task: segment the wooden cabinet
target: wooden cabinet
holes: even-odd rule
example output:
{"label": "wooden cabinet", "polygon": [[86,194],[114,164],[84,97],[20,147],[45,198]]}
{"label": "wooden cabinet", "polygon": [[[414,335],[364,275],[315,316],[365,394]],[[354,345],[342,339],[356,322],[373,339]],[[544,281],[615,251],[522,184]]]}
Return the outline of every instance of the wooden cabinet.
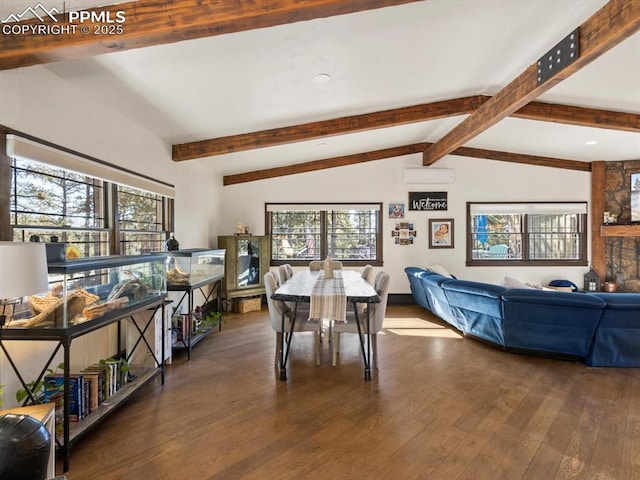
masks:
{"label": "wooden cabinet", "polygon": [[227,309],[229,309],[230,300],[234,298],[260,295],[265,293],[263,276],[269,269],[271,255],[270,250],[270,236],[235,235],[231,236],[218,236],[218,248],[226,250],[225,263],[225,276],[223,284],[223,296],[227,301]]}

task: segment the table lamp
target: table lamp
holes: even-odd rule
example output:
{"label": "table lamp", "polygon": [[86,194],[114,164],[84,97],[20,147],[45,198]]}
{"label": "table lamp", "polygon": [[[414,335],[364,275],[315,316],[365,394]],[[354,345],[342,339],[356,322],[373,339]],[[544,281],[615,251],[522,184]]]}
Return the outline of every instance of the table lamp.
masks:
{"label": "table lamp", "polygon": [[[0,242],[0,299],[10,299],[44,292],[48,290],[48,275],[45,244],[36,242],[5,242]],[[0,317],[0,328],[4,325],[6,318],[5,312],[6,304],[2,301],[3,308]]]}

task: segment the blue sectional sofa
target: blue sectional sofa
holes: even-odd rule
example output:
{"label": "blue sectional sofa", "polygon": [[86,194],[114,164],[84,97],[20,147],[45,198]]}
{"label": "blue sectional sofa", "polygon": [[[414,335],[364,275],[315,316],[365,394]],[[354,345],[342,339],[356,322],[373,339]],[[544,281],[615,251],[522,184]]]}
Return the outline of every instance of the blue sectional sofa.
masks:
{"label": "blue sectional sofa", "polygon": [[640,294],[618,293],[599,293],[593,294],[607,303],[595,332],[595,337],[586,361],[588,365],[614,367],[620,366],[631,367],[640,367]]}
{"label": "blue sectional sofa", "polygon": [[523,288],[509,288],[487,283],[457,279],[418,267],[405,267],[415,301],[466,335],[478,338],[512,351],[526,352],[577,359],[591,366],[622,367],[640,367],[640,294],[624,293],[574,293]]}

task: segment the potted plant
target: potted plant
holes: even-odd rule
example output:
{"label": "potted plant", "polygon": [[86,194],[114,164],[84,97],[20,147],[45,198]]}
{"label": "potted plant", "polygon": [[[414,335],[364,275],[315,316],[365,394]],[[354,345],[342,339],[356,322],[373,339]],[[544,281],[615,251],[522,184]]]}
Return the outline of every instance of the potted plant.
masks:
{"label": "potted plant", "polygon": [[[48,386],[44,380],[40,380],[38,381],[32,381],[27,383],[25,388],[20,389],[16,391],[16,399],[18,403],[22,403],[28,396],[32,403],[36,404],[42,402],[44,396],[45,388]],[[64,370],[64,363],[60,363],[56,368],[56,370],[47,369],[47,374],[51,375],[56,373],[60,370]]]}
{"label": "potted plant", "polygon": [[200,323],[197,328],[196,333],[204,333],[210,330],[219,325],[222,316],[220,312],[216,311],[210,311],[207,315],[203,317]]}

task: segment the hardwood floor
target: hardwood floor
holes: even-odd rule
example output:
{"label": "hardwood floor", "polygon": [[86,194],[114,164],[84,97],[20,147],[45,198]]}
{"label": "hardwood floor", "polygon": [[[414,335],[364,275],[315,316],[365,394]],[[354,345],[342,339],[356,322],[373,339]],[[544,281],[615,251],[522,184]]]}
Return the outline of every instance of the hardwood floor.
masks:
{"label": "hardwood floor", "polygon": [[273,367],[275,336],[269,325],[266,310],[241,315],[229,314],[222,332],[211,335],[195,347],[190,363],[180,351],[167,371],[166,382],[149,385],[73,447],[68,480],[152,479],[157,480],[416,479],[541,480],[564,479],[640,479],[640,370],[592,368],[577,363],[510,354],[468,338],[463,338],[418,306],[388,306],[384,332],[378,337],[380,369],[365,383],[356,335],[344,335],[337,367],[332,367],[328,339],[322,343],[322,366],[315,367],[312,334],[298,334],[294,339],[287,383],[278,380]]}

